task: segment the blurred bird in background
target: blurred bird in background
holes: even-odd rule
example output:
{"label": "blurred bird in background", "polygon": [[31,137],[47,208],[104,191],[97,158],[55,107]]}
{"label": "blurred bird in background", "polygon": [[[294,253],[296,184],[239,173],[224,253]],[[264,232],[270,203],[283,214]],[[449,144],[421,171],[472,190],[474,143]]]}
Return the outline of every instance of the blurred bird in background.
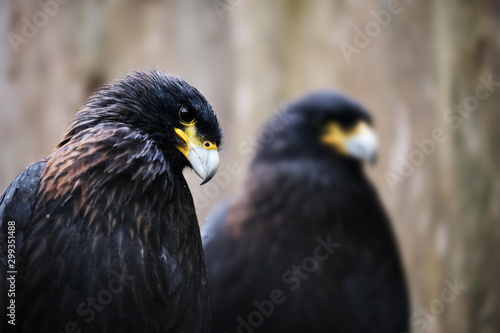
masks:
{"label": "blurred bird in background", "polygon": [[[202,95],[185,81],[157,71],[147,73],[137,72],[106,86],[91,98],[77,115],[62,141],[50,156],[26,169],[8,188],[0,200],[0,230],[7,235],[15,235],[11,225],[15,224],[16,262],[10,260],[7,242],[3,242],[0,254],[0,321],[3,332],[207,332],[209,328],[209,296],[200,234],[191,193],[181,171],[189,165],[206,182],[214,176],[219,160],[217,148],[221,141],[221,130],[214,111]],[[15,304],[17,321],[15,326],[8,324],[6,297],[12,276],[6,272],[17,270]]]}
{"label": "blurred bird in background", "polygon": [[374,162],[377,152],[377,140],[371,128],[372,121],[367,111],[355,102],[337,93],[322,91],[307,96],[289,105],[268,123],[264,129],[269,135],[261,136],[246,184],[234,197],[218,207],[201,229],[212,296],[212,332],[349,332],[400,333],[406,331],[408,326],[408,295],[398,249],[388,220],[375,191],[363,172],[363,161]]}

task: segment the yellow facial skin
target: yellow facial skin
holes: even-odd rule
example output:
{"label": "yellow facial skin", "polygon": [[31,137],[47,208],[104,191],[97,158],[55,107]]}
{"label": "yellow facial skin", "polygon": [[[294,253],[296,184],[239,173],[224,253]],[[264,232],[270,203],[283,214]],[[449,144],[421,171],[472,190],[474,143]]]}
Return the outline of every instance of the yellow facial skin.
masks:
{"label": "yellow facial skin", "polygon": [[209,141],[204,140],[198,136],[196,129],[195,124],[190,124],[186,126],[184,131],[178,128],[174,128],[174,130],[179,137],[186,143],[184,146],[177,146],[176,148],[184,154],[188,158],[190,152],[192,147],[202,147],[208,150],[217,150],[217,145]]}
{"label": "yellow facial skin", "polygon": [[215,174],[218,168],[219,162],[219,157],[216,143],[205,140],[199,136],[196,129],[195,122],[189,124],[183,124],[185,129],[174,128],[175,133],[181,138],[184,144],[176,146],[176,147],[187,159],[191,165],[192,169],[203,179],[202,185],[209,181]]}
{"label": "yellow facial skin", "polygon": [[358,134],[362,131],[369,127],[366,122],[360,121],[352,128],[345,132],[338,123],[334,122],[329,123],[326,127],[325,133],[322,135],[321,140],[324,143],[335,147],[339,152],[343,153],[347,153],[347,143],[350,138]]}
{"label": "yellow facial skin", "polygon": [[377,154],[377,139],[371,127],[364,121],[359,121],[354,127],[346,131],[337,122],[332,122],[325,126],[325,130],[321,138],[322,142],[333,147],[340,153],[344,155],[348,155],[361,160],[375,161]]}

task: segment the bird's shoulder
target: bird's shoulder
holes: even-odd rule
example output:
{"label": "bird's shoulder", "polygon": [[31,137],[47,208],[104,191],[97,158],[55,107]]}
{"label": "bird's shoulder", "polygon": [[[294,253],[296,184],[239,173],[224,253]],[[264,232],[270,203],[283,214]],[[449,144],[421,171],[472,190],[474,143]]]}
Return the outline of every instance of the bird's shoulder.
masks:
{"label": "bird's shoulder", "polygon": [[[16,178],[7,188],[0,199],[0,290],[4,296],[7,293],[4,282],[8,271],[7,267],[8,263],[12,265],[17,268],[16,255],[8,257],[8,249],[13,250],[17,254],[24,241],[24,232],[31,219],[35,204],[36,194],[40,181],[40,176],[45,166],[46,161],[41,161],[28,167],[20,174]],[[7,297],[0,297],[0,315],[4,316],[4,310],[7,306]]]}
{"label": "bird's shoulder", "polygon": [[46,165],[46,160],[41,161],[33,164],[20,173],[12,183],[7,188],[0,199],[0,231],[2,235],[6,235],[8,224],[10,222],[15,222],[16,229],[20,231],[24,228],[32,215],[35,204],[36,193],[40,183],[41,175]]}

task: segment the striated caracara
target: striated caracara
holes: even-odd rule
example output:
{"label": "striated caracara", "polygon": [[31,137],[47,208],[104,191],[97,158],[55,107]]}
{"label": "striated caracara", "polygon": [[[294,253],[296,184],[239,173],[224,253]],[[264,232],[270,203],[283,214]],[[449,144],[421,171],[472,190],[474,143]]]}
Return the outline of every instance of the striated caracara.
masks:
{"label": "striated caracara", "polygon": [[[49,157],[25,169],[8,188],[0,199],[0,231],[3,235],[0,254],[0,327],[2,332],[72,333],[127,332],[209,332],[209,316],[207,279],[199,230],[191,193],[182,174],[183,169],[190,166],[206,182],[214,176],[219,160],[217,148],[221,141],[221,132],[216,115],[204,97],[184,80],[155,71],[137,72],[104,87],[79,111],[62,141]],[[14,287],[15,297],[8,292]]]}
{"label": "striated caracara", "polygon": [[241,190],[213,213],[201,229],[212,296],[212,333],[292,332],[385,333],[399,333],[407,331],[408,301],[405,280],[396,243],[387,217],[375,191],[363,172],[363,161],[372,161],[376,158],[377,142],[371,127],[371,117],[359,104],[337,93],[325,91],[311,94],[289,105],[266,125],[260,137],[247,181]]}

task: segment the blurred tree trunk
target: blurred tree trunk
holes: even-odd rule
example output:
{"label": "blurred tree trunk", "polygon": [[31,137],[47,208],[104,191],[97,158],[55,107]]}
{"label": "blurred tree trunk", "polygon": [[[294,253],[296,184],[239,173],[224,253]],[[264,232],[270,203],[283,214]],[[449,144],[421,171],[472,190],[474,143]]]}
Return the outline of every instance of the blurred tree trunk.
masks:
{"label": "blurred tree trunk", "polygon": [[[457,205],[454,213],[455,219],[452,225],[454,235],[453,253],[461,260],[449,261],[449,270],[456,271],[466,278],[469,288],[466,294],[467,302],[462,309],[453,308],[448,315],[450,331],[457,332],[461,331],[468,332],[487,333],[500,332],[500,319],[498,311],[500,304],[500,289],[497,284],[500,279],[500,146],[498,125],[500,121],[498,110],[500,103],[500,84],[497,85],[490,97],[480,103],[478,108],[463,119],[463,125],[453,132],[454,162],[456,166],[454,178],[454,200]],[[452,74],[449,78],[450,100],[455,103],[466,103],[468,96],[477,96],[476,90],[480,82],[491,77],[494,82],[500,83],[500,43],[498,36],[500,17],[500,7],[498,2],[490,0],[472,1],[464,1],[454,0],[452,9],[441,6],[441,14],[448,16],[443,27],[452,37],[452,51],[448,65]],[[464,315],[468,320],[467,328],[461,330],[457,319]]]}
{"label": "blurred tree trunk", "polygon": [[[457,123],[445,122],[444,115],[449,109],[466,101],[469,96],[475,96],[480,76],[487,78],[491,75],[494,81],[500,82],[500,47],[497,34],[500,15],[498,4],[493,1],[466,1],[457,0],[449,2],[411,2],[411,16],[399,17],[387,39],[390,44],[385,55],[391,62],[388,68],[397,103],[402,105],[399,111],[401,122],[396,126],[413,129],[408,135],[409,143],[394,155],[408,157],[416,147],[413,141],[430,138],[434,128],[443,128],[446,132],[448,140],[437,146],[435,154],[430,156],[398,190],[395,218],[405,220],[407,229],[401,240],[407,256],[407,263],[415,310],[432,307],[433,302],[440,299],[444,280],[457,280],[468,287],[453,303],[447,304],[442,314],[432,316],[425,326],[412,327],[416,331],[421,328],[426,332],[500,332],[498,312],[500,299],[497,283],[500,279],[500,246],[499,203],[500,199],[499,136],[497,125],[500,119],[497,109],[500,101],[500,88],[466,117],[454,113]],[[422,60],[409,65],[408,60],[415,57]],[[429,92],[426,94],[415,94],[415,89]],[[421,48],[427,43],[434,48]],[[427,87],[419,87],[419,82]]]}

